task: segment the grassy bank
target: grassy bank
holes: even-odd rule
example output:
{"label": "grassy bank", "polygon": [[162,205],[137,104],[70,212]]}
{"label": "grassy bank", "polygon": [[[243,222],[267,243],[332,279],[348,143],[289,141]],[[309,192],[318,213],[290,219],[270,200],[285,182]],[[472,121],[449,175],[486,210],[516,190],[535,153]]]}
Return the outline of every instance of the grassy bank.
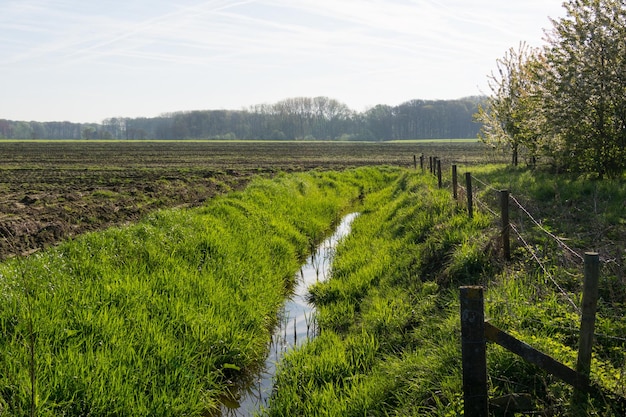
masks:
{"label": "grassy bank", "polygon": [[219,399],[233,384],[245,378],[264,358],[278,311],[302,261],[312,247],[328,233],[344,211],[397,176],[399,170],[366,168],[339,172],[280,175],[274,180],[255,180],[243,191],[216,198],[198,208],[155,212],[137,224],[83,236],[27,258],[11,259],[0,266],[0,415],[76,416],[89,415],[162,416],[205,415],[219,408]]}
{"label": "grassy bank", "polygon": [[[591,378],[595,383],[618,394],[625,394],[624,287],[624,205],[626,187],[620,182],[593,182],[501,167],[474,168],[475,175],[484,183],[477,187],[479,204],[471,221],[462,205],[453,202],[450,190],[439,190],[434,177],[407,172],[392,186],[367,197],[363,213],[353,223],[351,235],[340,244],[335,255],[331,279],[314,287],[311,296],[318,309],[319,337],[288,355],[281,364],[267,416],[359,416],[460,415],[463,410],[458,286],[478,283],[486,288],[486,314],[492,323],[571,367],[575,363],[578,337],[580,297],[582,288],[582,268],[570,251],[563,254],[562,245],[546,235],[541,226],[556,236],[567,236],[573,253],[599,249],[603,262],[597,332]],[[499,398],[514,394],[526,402],[524,408],[550,415],[567,415],[572,388],[501,348],[488,345],[489,390],[495,411]],[[497,219],[487,208],[498,211],[493,191],[504,187],[541,220],[540,225],[521,223],[521,208],[511,214],[524,238],[513,242],[513,259],[507,262],[501,257]],[[621,415],[609,395],[589,399],[588,414]]]}

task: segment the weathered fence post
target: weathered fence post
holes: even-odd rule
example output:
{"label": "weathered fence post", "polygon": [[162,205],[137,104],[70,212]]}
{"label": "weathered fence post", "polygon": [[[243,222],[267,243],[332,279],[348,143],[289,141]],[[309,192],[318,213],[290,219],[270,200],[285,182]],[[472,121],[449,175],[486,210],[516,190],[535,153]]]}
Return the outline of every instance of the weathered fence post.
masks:
{"label": "weathered fence post", "polygon": [[[599,273],[599,253],[587,252],[584,257],[584,278],[583,289],[582,312],[579,341],[579,347],[576,370],[580,374],[585,378],[584,384],[588,384],[590,375],[592,351],[595,323],[598,293]],[[573,396],[572,403],[579,413],[584,413],[584,409],[587,398],[586,393],[580,390],[575,390]]]}
{"label": "weathered fence post", "polygon": [[478,286],[462,286],[460,290],[461,322],[463,382],[464,402],[464,416],[469,417],[488,417],[488,400],[486,354],[486,349],[483,288]]}
{"label": "weathered fence post", "polygon": [[473,217],[473,200],[472,189],[471,172],[470,174],[469,172],[465,174],[466,178],[466,187],[467,199],[468,211],[468,215],[470,219]]}
{"label": "weathered fence post", "polygon": [[433,171],[433,158],[431,155],[429,158],[429,171],[432,175]]}
{"label": "weathered fence post", "polygon": [[441,164],[441,160],[438,158],[436,162],[437,172],[438,184],[438,188],[441,189],[442,187],[442,179]]}
{"label": "weathered fence post", "polygon": [[413,162],[414,170],[417,170],[417,158],[415,154],[413,156]]}
{"label": "weathered fence post", "polygon": [[420,156],[420,166],[422,173],[424,170],[424,156],[423,152]]}
{"label": "weathered fence post", "polygon": [[456,164],[452,164],[452,177],[453,197],[455,201],[458,197],[458,190],[457,192],[458,185],[457,172],[457,168]]}
{"label": "weathered fence post", "polygon": [[500,190],[501,208],[501,218],[502,226],[501,233],[502,241],[503,255],[506,260],[510,260],[511,255],[510,252],[510,233],[509,210],[509,190]]}

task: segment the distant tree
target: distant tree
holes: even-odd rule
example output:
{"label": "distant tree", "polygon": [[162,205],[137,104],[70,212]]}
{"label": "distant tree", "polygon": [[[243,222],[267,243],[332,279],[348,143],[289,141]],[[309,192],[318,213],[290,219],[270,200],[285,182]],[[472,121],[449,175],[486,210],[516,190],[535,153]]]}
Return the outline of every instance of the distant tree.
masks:
{"label": "distant tree", "polygon": [[477,110],[477,105],[484,99],[475,97],[469,97],[456,100],[411,100],[393,108],[393,139],[428,139],[451,138],[472,138],[478,135],[479,126],[472,117]]}
{"label": "distant tree", "polygon": [[392,139],[393,133],[393,119],[394,115],[393,108],[387,105],[376,105],[376,106],[366,111],[363,118],[368,130],[370,131],[373,137],[377,140],[387,140]]}
{"label": "distant tree", "polygon": [[19,121],[14,123],[13,130],[13,138],[18,139],[32,139],[33,132],[29,122],[23,122]]}
{"label": "distant tree", "polygon": [[273,104],[264,104],[253,106],[245,110],[205,110],[168,113],[152,118],[128,118],[118,117],[104,119],[101,124],[85,124],[66,122],[23,122],[0,119],[0,137],[10,138],[75,139],[85,138],[90,139],[208,139],[213,138],[319,140],[375,140],[433,138],[476,137],[478,127],[472,122],[471,115],[481,98],[431,101],[413,100],[395,107],[378,105],[363,113],[354,112],[347,105],[331,98],[320,96],[312,98],[304,97],[289,98]]}
{"label": "distant tree", "polygon": [[44,139],[46,134],[44,125],[42,123],[36,122],[30,122],[31,132],[31,138],[34,139]]}
{"label": "distant tree", "polygon": [[11,138],[12,136],[12,129],[13,131],[10,120],[0,119],[0,138]]}
{"label": "distant tree", "polygon": [[122,139],[126,138],[126,119],[122,118],[110,118],[103,120],[101,128],[102,132],[100,135],[103,139]]}
{"label": "distant tree", "polygon": [[95,139],[97,131],[96,130],[93,126],[85,126],[82,131],[82,138],[88,140]]}
{"label": "distant tree", "polygon": [[554,27],[549,33],[544,53],[547,64],[541,78],[546,121],[546,127],[560,150],[559,155],[563,163],[572,170],[594,172],[600,177],[621,175],[626,166],[626,3],[622,0],[569,0],[564,3],[566,17],[552,21]]}

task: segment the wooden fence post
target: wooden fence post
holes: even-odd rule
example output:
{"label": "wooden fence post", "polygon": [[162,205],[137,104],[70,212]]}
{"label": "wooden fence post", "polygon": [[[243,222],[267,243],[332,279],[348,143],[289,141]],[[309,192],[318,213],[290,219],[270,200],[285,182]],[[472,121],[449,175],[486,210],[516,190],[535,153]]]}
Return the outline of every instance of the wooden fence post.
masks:
{"label": "wooden fence post", "polygon": [[468,215],[470,219],[473,217],[473,201],[472,188],[471,173],[468,172],[465,174],[466,178],[466,187],[468,211]]}
{"label": "wooden fence post", "polygon": [[417,158],[415,154],[413,156],[413,162],[414,170],[417,170]]}
{"label": "wooden fence post", "polygon": [[433,171],[433,158],[431,155],[429,158],[429,171],[432,175]]}
{"label": "wooden fence post", "polygon": [[424,156],[423,152],[420,156],[420,166],[422,173],[424,170]]}
{"label": "wooden fence post", "polygon": [[436,164],[437,169],[438,187],[440,190],[442,187],[442,178],[441,165],[441,161],[438,157]]}
{"label": "wooden fence post", "polygon": [[[595,323],[598,293],[599,273],[599,253],[587,252],[584,257],[584,278],[583,289],[582,312],[579,341],[579,347],[576,370],[580,374],[585,378],[584,384],[588,384],[590,375],[592,351]],[[584,413],[584,408],[587,400],[587,396],[585,392],[575,389],[572,400],[573,406],[578,408],[579,413]]]}
{"label": "wooden fence post", "polygon": [[457,168],[456,164],[452,164],[452,178],[453,196],[454,200],[457,200],[458,196],[458,190],[457,192],[458,185],[457,172]]}
{"label": "wooden fence post", "polygon": [[506,260],[510,260],[511,256],[510,251],[510,233],[509,210],[509,190],[500,190],[501,206],[501,217],[502,227],[501,231],[503,250],[503,255]]}
{"label": "wooden fence post", "polygon": [[464,416],[469,417],[488,417],[488,400],[486,354],[486,349],[483,288],[478,286],[462,286],[460,290],[461,322],[463,382],[464,402]]}

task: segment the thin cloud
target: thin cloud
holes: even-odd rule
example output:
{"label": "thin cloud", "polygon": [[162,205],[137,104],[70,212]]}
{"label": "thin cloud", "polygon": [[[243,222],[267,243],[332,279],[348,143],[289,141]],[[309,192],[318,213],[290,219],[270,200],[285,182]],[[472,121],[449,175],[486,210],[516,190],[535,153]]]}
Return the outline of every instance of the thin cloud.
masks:
{"label": "thin cloud", "polygon": [[[65,90],[83,89],[117,104],[123,94],[129,106],[157,105],[155,99],[148,103],[143,98],[156,81],[171,105],[187,108],[184,100],[198,100],[198,96],[210,96],[218,105],[206,101],[206,107],[223,107],[235,102],[253,104],[258,98],[279,95],[328,94],[346,102],[363,102],[365,94],[373,97],[369,104],[377,104],[398,96],[426,98],[435,95],[467,94],[484,80],[498,57],[527,36],[528,27],[539,26],[537,16],[547,19],[546,3],[560,4],[560,0],[536,0],[502,4],[500,0],[324,0],[179,0],[174,3],[162,0],[112,0],[106,3],[71,0],[5,0],[0,6],[0,72],[7,75],[2,89],[15,97],[11,107],[0,104],[0,117],[18,107],[23,95],[25,108],[33,108],[34,94],[45,94],[51,82],[58,88],[69,82]],[[23,91],[33,91],[31,97]]]}

